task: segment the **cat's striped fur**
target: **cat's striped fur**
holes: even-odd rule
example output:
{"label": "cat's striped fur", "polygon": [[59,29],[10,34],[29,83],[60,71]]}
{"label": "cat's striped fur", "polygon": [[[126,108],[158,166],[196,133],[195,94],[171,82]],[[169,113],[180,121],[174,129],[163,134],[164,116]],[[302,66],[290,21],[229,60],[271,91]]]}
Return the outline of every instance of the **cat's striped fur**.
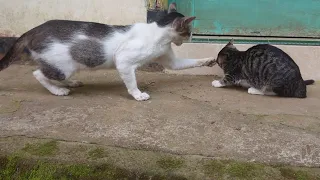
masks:
{"label": "cat's striped fur", "polygon": [[315,80],[308,80],[304,81],[302,78],[299,67],[289,55],[280,49],[274,46],[266,44],[260,44],[252,47],[245,51],[239,51],[233,44],[233,39],[219,52],[217,62],[224,72],[225,76],[224,78],[218,81],[213,81],[212,84],[215,87],[221,87],[233,85],[239,85],[248,88],[248,93],[252,94],[267,95],[276,95],[284,97],[292,97],[303,98],[307,97],[306,85],[313,84]]}

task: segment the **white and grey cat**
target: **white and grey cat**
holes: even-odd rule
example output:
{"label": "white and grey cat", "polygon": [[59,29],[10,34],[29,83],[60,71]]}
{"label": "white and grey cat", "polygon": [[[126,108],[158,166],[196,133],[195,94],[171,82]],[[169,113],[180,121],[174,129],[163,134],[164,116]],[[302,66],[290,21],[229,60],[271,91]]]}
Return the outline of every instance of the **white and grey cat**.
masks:
{"label": "white and grey cat", "polygon": [[[179,46],[186,40],[190,39],[191,33],[190,24],[196,17],[187,17],[177,12],[174,2],[168,10],[168,14],[158,21],[151,23],[137,23],[133,25],[125,26],[114,26],[90,22],[59,20],[52,20],[34,28],[24,34],[20,37],[2,60],[0,60],[0,70],[4,69],[16,60],[25,47],[31,52],[32,59],[38,63],[39,69],[33,72],[34,77],[48,90],[55,95],[68,95],[70,91],[67,87],[77,87],[83,85],[80,81],[68,80],[77,70],[86,69],[116,68],[125,84],[130,95],[139,101],[148,100],[150,97],[146,92],[141,92],[137,86],[135,71],[139,66],[153,61],[158,63],[169,69],[184,69],[203,66],[211,66],[215,64],[215,58],[191,59],[182,59],[175,57],[170,43],[173,43]],[[55,81],[62,83],[65,87],[57,86]]]}

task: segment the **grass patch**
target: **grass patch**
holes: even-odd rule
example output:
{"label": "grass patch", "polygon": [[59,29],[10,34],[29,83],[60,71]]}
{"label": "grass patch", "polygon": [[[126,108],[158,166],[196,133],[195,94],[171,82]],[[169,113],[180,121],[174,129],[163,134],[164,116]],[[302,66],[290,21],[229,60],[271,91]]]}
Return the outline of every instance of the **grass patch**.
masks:
{"label": "grass patch", "polygon": [[237,177],[241,179],[253,179],[251,178],[262,176],[265,171],[263,166],[259,164],[250,163],[240,162],[236,162],[229,164],[229,165],[226,169],[226,170],[230,176],[235,177]]}
{"label": "grass patch", "polygon": [[308,173],[308,172],[300,170],[296,170],[288,168],[280,168],[281,175],[286,178],[288,179],[297,180],[320,180],[320,176],[319,175],[316,179],[316,177],[311,177],[313,176]]}
{"label": "grass patch", "polygon": [[97,149],[90,150],[88,153],[88,154],[90,158],[95,160],[98,159],[103,158],[107,156],[107,154],[103,148],[95,148]]}
{"label": "grass patch", "polygon": [[205,173],[212,177],[221,177],[225,174],[225,170],[226,166],[223,162],[219,161],[216,161],[214,160],[207,163],[204,165]]}
{"label": "grass patch", "polygon": [[229,177],[241,179],[252,179],[256,177],[261,177],[266,175],[268,174],[263,174],[266,172],[263,165],[258,164],[254,163],[241,162],[229,161],[224,161],[212,160],[210,161],[204,165],[205,173],[212,177],[218,178],[225,177]]}
{"label": "grass patch", "polygon": [[168,157],[164,157],[166,158],[161,158],[161,159],[157,161],[157,165],[161,168],[167,170],[172,170],[181,168],[184,164],[184,160],[180,158]]}
{"label": "grass patch", "polygon": [[51,141],[44,143],[30,144],[26,144],[24,148],[22,150],[29,153],[33,155],[42,156],[50,156],[55,154],[59,150],[58,147],[57,141]]}
{"label": "grass patch", "polygon": [[8,157],[2,158],[2,165],[4,168],[0,169],[0,179],[3,180],[21,179],[40,180],[55,180],[57,179],[66,180],[84,179],[89,180],[121,180],[119,179],[127,180],[131,179],[144,180],[149,180],[150,178],[154,180],[164,180],[168,179],[177,180],[186,180],[183,176],[151,174],[153,173],[133,171],[117,167],[110,164],[77,164],[64,164],[55,162],[51,162],[43,160],[37,160],[39,161],[23,159],[15,156],[11,157]]}
{"label": "grass patch", "polygon": [[230,161],[222,160],[224,161],[216,160],[209,160],[204,166],[205,174],[210,177],[218,180],[221,179],[234,179],[247,180],[251,179],[260,180],[279,179],[288,180],[320,180],[320,176],[307,171],[299,170],[295,170],[289,167],[275,167],[261,164],[257,163],[244,162]]}

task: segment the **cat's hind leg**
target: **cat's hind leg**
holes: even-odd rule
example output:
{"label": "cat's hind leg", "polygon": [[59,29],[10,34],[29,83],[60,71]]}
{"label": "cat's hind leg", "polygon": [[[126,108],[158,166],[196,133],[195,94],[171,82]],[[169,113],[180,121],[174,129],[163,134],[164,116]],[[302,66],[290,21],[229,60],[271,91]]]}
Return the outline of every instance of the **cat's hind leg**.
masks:
{"label": "cat's hind leg", "polygon": [[75,80],[64,80],[60,82],[64,85],[64,86],[72,88],[81,87],[84,85],[81,81]]}
{"label": "cat's hind leg", "polygon": [[59,96],[65,96],[69,94],[70,90],[64,87],[59,86],[54,82],[58,82],[64,84],[74,85],[78,85],[78,84],[68,80],[68,79],[73,73],[75,69],[72,65],[73,64],[69,64],[69,66],[64,66],[58,67],[57,65],[49,64],[47,60],[42,59],[38,59],[37,62],[39,63],[40,69],[37,70],[33,72],[34,77],[49,91],[53,94]]}
{"label": "cat's hind leg", "polygon": [[35,71],[34,70],[33,74],[36,79],[40,82],[40,84],[53,94],[59,96],[65,96],[69,94],[70,92],[70,90],[66,88],[62,87],[60,87],[51,82],[46,73],[43,73],[43,70],[39,69]]}
{"label": "cat's hind leg", "polygon": [[248,89],[248,93],[254,95],[262,95],[273,96],[277,94],[275,93],[271,90],[268,88],[263,88],[260,90],[253,87],[251,87]]}
{"label": "cat's hind leg", "polygon": [[272,88],[273,92],[277,94],[278,96],[283,97],[291,97],[302,98],[306,98],[307,96],[307,89],[305,82],[302,80],[301,80],[297,82],[288,82],[281,86],[274,87]]}

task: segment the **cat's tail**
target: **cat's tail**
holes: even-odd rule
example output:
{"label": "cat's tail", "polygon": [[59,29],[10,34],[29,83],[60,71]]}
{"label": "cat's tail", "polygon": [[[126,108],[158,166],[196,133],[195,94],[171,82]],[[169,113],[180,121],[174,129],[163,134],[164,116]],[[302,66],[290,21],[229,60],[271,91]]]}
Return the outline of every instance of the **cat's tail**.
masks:
{"label": "cat's tail", "polygon": [[16,41],[6,54],[0,61],[0,71],[7,68],[9,66],[14,62],[18,60],[19,60],[18,56],[21,55],[24,50],[27,46],[27,42],[25,36],[21,36],[21,37],[16,40]]}
{"label": "cat's tail", "polygon": [[304,83],[307,85],[311,85],[315,83],[315,81],[311,79],[309,80],[304,80]]}

